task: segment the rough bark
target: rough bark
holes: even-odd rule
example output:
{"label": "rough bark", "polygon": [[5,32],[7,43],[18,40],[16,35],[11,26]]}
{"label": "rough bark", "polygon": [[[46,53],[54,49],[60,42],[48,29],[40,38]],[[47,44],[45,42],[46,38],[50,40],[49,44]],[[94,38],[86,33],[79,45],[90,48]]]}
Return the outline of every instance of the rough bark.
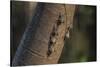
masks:
{"label": "rough bark", "polygon": [[[60,57],[64,44],[64,40],[65,34],[69,29],[69,27],[72,27],[72,23],[74,12],[75,6],[73,5],[56,4],[52,3],[53,4],[48,3],[38,3],[38,4],[36,8],[35,14],[33,18],[31,23],[30,23],[26,29],[26,31],[25,31],[19,46],[16,52],[12,65],[15,66],[26,65],[43,64],[53,64],[57,63]],[[52,42],[52,38],[55,38],[54,42],[53,40]]]}

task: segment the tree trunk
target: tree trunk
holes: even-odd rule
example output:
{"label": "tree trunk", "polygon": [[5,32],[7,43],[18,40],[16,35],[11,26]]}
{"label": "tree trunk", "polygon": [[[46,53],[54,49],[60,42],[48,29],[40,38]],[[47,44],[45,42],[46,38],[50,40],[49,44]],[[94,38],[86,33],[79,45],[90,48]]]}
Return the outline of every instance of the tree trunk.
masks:
{"label": "tree trunk", "polygon": [[[23,34],[25,30],[25,29],[32,19],[32,15],[34,15],[34,12],[33,12],[37,4],[37,2],[32,2],[18,1],[10,1],[10,5],[11,9],[10,8],[11,13],[10,11],[11,17],[11,23],[10,21],[11,26],[10,24],[11,28],[10,27],[11,30],[10,31],[11,35],[10,33],[11,38],[10,42],[11,40],[10,44],[11,42],[11,49],[9,50],[11,50],[10,54],[11,52],[11,57],[10,55],[11,59],[10,61],[12,61],[15,54],[17,48],[19,44]],[[12,62],[11,63],[12,65]]]}
{"label": "tree trunk", "polygon": [[32,21],[28,26],[25,31],[21,41],[19,45],[14,58],[13,61],[12,65],[15,66],[26,65],[47,64],[53,64],[58,63],[58,61],[60,57],[64,44],[64,40],[66,32],[70,31],[69,30],[70,27],[71,29],[73,22],[72,24],[74,13],[75,5],[71,5],[57,4],[51,3],[53,4],[47,3],[38,3],[35,11],[35,15],[33,17]]}

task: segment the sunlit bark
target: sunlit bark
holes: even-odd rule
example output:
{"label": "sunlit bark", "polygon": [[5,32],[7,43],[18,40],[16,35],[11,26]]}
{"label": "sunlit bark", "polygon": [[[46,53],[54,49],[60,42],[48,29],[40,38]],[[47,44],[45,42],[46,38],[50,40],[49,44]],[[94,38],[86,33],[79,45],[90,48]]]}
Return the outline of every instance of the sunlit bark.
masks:
{"label": "sunlit bark", "polygon": [[[14,58],[13,61],[12,65],[16,66],[17,64],[17,66],[22,65],[26,65],[43,64],[53,64],[58,63],[58,61],[60,57],[64,44],[64,39],[66,32],[68,32],[70,26],[72,28],[74,12],[75,8],[75,5],[66,5],[62,4],[46,3],[38,3],[38,5],[36,7],[34,15],[32,19],[32,21],[28,26],[25,31],[21,41],[19,45]],[[49,42],[52,40],[49,38],[53,38],[54,37],[56,38],[55,43],[53,42],[54,43]],[[55,32],[58,34],[56,36],[52,36],[52,33]],[[52,43],[53,45],[51,48]],[[53,30],[55,29],[56,31]],[[48,53],[49,51],[49,55]]]}

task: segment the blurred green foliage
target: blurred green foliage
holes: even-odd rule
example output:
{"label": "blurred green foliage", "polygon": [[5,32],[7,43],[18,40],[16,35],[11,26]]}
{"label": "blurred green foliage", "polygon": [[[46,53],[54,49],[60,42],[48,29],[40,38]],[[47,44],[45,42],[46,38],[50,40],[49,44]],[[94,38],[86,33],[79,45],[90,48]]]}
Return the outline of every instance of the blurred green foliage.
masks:
{"label": "blurred green foliage", "polygon": [[60,63],[80,62],[92,61],[96,61],[96,6],[81,5],[77,5],[77,8],[75,13],[74,20],[73,29],[69,32],[71,32],[71,36],[68,40],[66,37],[66,39],[63,51],[60,59],[59,62]]}

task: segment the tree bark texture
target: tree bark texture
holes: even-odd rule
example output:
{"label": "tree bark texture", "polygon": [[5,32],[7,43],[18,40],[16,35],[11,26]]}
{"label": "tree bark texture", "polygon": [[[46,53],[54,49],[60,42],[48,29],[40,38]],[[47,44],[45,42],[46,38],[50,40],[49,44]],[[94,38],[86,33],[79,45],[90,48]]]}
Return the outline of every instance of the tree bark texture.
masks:
{"label": "tree bark texture", "polygon": [[[12,61],[15,54],[17,48],[19,44],[23,34],[25,30],[25,29],[32,19],[32,15],[34,15],[34,10],[37,4],[37,2],[31,2],[17,1],[10,1],[10,5],[11,9],[10,8],[11,13],[10,11],[11,17],[11,23],[10,21],[11,26],[10,24],[11,28],[10,27],[11,31],[10,29],[11,34],[10,32],[11,40],[10,39],[11,42],[11,50],[10,48],[11,52],[11,61]],[[12,65],[12,62],[11,63]]]}
{"label": "tree bark texture", "polygon": [[44,64],[54,64],[58,63],[58,61],[60,57],[64,44],[64,40],[66,32],[69,30],[69,27],[72,27],[73,17],[74,15],[75,5],[66,5],[62,4],[46,3],[38,3],[36,7],[36,8],[32,21],[28,26],[26,29],[17,50],[15,55],[13,61],[12,65],[15,66],[29,65]]}

